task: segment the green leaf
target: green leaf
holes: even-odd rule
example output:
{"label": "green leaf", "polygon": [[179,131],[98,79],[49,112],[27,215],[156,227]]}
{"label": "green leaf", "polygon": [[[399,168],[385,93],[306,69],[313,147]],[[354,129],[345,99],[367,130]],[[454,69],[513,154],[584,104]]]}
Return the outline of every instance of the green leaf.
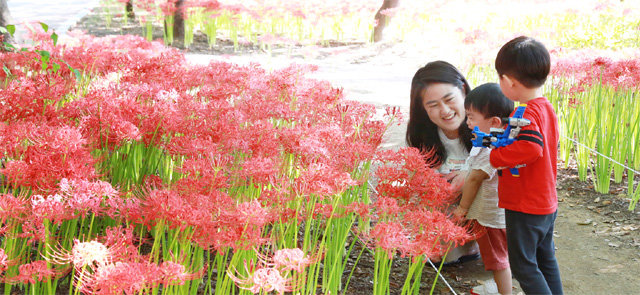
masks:
{"label": "green leaf", "polygon": [[5,49],[10,49],[15,50],[16,48],[13,44],[5,42],[3,42],[3,47],[4,45]]}
{"label": "green leaf", "polygon": [[4,34],[8,33],[8,31],[5,27],[1,26],[0,27],[0,34]]}
{"label": "green leaf", "polygon": [[45,32],[48,32],[48,25],[42,22],[39,22],[39,23]]}
{"label": "green leaf", "polygon": [[39,55],[40,54],[42,62],[43,61],[49,61],[50,57],[50,52],[43,50],[38,51]]}
{"label": "green leaf", "polygon": [[12,37],[14,36],[15,30],[16,30],[15,25],[9,24],[10,25],[6,25],[6,28]]}
{"label": "green leaf", "polygon": [[8,77],[11,76],[11,72],[10,71],[7,67],[7,66],[3,64],[3,70]]}
{"label": "green leaf", "polygon": [[57,73],[61,66],[59,65],[61,64],[55,63],[52,64],[52,69],[54,73]]}
{"label": "green leaf", "polygon": [[54,31],[51,35],[51,39],[53,40],[53,45],[56,46],[58,40],[58,36]]}
{"label": "green leaf", "polygon": [[80,82],[81,80],[81,75],[80,71],[76,69],[72,69],[72,70],[75,75],[77,82]]}

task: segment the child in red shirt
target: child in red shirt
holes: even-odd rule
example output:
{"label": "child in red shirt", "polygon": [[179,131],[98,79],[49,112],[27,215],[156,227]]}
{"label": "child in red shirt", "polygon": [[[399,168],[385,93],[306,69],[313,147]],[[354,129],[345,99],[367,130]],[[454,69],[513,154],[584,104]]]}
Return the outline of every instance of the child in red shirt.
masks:
{"label": "child in red shirt", "polygon": [[[551,104],[542,94],[542,88],[550,69],[550,55],[543,44],[532,38],[521,36],[510,41],[501,48],[496,58],[495,65],[500,81],[500,88],[509,99],[527,105],[523,117],[531,121],[530,125],[523,127],[514,143],[492,150],[490,156],[491,165],[501,170],[498,187],[499,206],[505,209],[506,232],[509,260],[513,274],[526,294],[563,294],[562,284],[558,265],[555,256],[555,249],[553,239],[554,224],[557,214],[557,195],[556,190],[558,131],[557,118]],[[519,177],[513,176],[508,168],[519,167]]]}

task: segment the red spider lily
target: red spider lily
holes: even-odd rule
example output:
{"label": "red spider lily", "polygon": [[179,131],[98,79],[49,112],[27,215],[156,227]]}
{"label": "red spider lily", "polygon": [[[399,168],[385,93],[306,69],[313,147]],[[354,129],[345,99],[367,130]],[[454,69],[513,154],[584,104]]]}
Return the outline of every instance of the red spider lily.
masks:
{"label": "red spider lily", "polygon": [[376,248],[380,248],[385,251],[390,259],[392,258],[396,251],[407,252],[407,247],[411,245],[408,235],[404,232],[404,228],[400,222],[379,222],[370,230],[369,236],[374,240]]}
{"label": "red spider lily", "polygon": [[268,208],[264,208],[260,203],[255,201],[244,202],[239,204],[235,208],[227,210],[221,211],[218,220],[220,228],[216,248],[219,249],[227,247],[231,247],[235,249],[248,249],[266,243],[267,239],[262,237],[264,226],[268,224],[275,218]]}
{"label": "red spider lily", "polygon": [[[30,199],[1,195],[0,200],[0,213],[4,233],[15,231],[15,237],[43,241],[46,233],[56,235],[62,221],[94,215],[98,223],[103,215],[137,227],[144,225],[150,230],[178,229],[187,229],[192,242],[207,250],[246,249],[266,244],[265,231],[275,222],[300,221],[308,215],[299,210],[314,208],[313,214],[319,218],[336,217],[347,209],[364,216],[369,209],[363,204],[335,207],[324,202],[304,204],[304,208],[291,208],[291,201],[314,194],[320,199],[337,195],[362,182],[351,175],[363,175],[361,162],[372,160],[386,124],[372,119],[376,112],[373,106],[343,101],[342,90],[333,88],[326,82],[310,80],[303,76],[314,67],[294,66],[269,73],[256,65],[244,66],[216,63],[205,66],[188,66],[180,53],[135,37],[114,37],[94,38],[81,35],[75,42],[61,47],[44,41],[38,48],[50,51],[52,56],[63,59],[83,74],[83,89],[70,89],[76,80],[69,71],[57,76],[37,68],[37,64],[20,55],[13,61],[0,54],[15,79],[7,83],[9,91],[0,95],[2,100],[21,99],[19,87],[25,87],[29,96],[53,98],[4,104],[0,111],[4,119],[0,126],[0,149],[7,157],[4,172],[12,188],[34,192]],[[145,292],[161,283],[176,284],[191,278],[182,265],[166,261],[160,265],[142,262],[130,227],[105,229],[105,235],[88,242],[76,242],[72,250],[50,249],[52,262],[87,266],[77,285],[86,293]],[[100,178],[109,179],[110,175],[98,175],[94,169],[104,158],[94,159],[90,153],[96,149],[124,155],[128,145],[139,143],[162,152],[162,156],[175,161],[174,176],[151,175],[145,179],[145,186],[132,188],[135,193],[122,194]],[[272,282],[259,288],[283,292],[290,289],[289,278],[280,279],[285,271],[301,271],[313,259],[295,250],[275,252],[271,259],[278,271],[261,270],[255,277]],[[99,260],[90,249],[101,249],[108,259]],[[15,223],[23,225],[16,231]]]}
{"label": "red spider lily", "polygon": [[[200,214],[193,214],[193,211],[200,211],[197,207],[192,206],[188,200],[188,197],[201,197],[197,195],[183,196],[175,191],[167,190],[154,190],[149,192],[144,201],[142,209],[144,218],[143,222],[150,228],[161,222],[167,225],[171,228],[184,228],[199,223],[199,220],[195,219],[201,216]],[[210,212],[208,216],[210,217]]]}
{"label": "red spider lily", "polygon": [[258,256],[259,264],[277,269],[284,273],[289,270],[293,270],[301,274],[307,266],[317,261],[319,257],[311,257],[307,255],[299,248],[285,249],[278,249],[270,256],[262,254],[255,247],[254,250]]}
{"label": "red spider lily", "polygon": [[453,243],[453,245],[458,245],[463,244],[475,237],[470,232],[470,228],[465,226],[461,226],[451,219],[444,213],[437,211],[432,211],[421,208],[417,208],[412,210],[408,210],[403,216],[403,222],[412,237],[411,247],[409,247],[408,254],[415,258],[425,254],[428,257],[441,256],[449,247],[449,243]]}
{"label": "red spider lily", "polygon": [[137,294],[156,287],[162,283],[169,285],[182,284],[186,281],[194,278],[194,274],[186,272],[183,266],[170,261],[166,261],[160,265],[148,262],[117,262],[100,267],[79,286],[83,293],[98,294]]}
{"label": "red spider lily", "polygon": [[455,196],[452,192],[450,184],[436,171],[428,166],[424,161],[425,157],[417,148],[404,148],[397,152],[389,151],[379,154],[379,158],[390,163],[391,165],[379,167],[376,171],[376,175],[379,179],[377,189],[379,195],[398,199],[403,201],[402,204],[413,204],[419,206],[437,209],[445,208],[453,202]]}
{"label": "red spider lily", "polygon": [[292,249],[284,249],[276,250],[273,255],[272,259],[274,264],[276,268],[280,268],[284,271],[290,270],[294,270],[298,272],[298,273],[302,273],[306,267],[314,261],[313,259],[306,255],[302,250],[298,248]]}
{"label": "red spider lily", "polygon": [[327,219],[332,217],[336,218],[341,217],[336,214],[335,213],[333,205],[329,204],[321,203],[316,203],[313,207],[313,217],[314,219],[318,218]]}
{"label": "red spider lily", "polygon": [[295,190],[298,195],[305,196],[313,194],[320,196],[330,196],[338,194],[342,192],[349,187],[357,184],[347,172],[338,171],[338,170],[323,163],[313,163],[304,171],[300,177],[296,179],[296,186]]}
{"label": "red spider lily", "polygon": [[134,243],[137,238],[134,236],[132,227],[123,228],[119,226],[117,227],[109,227],[105,229],[105,235],[97,239],[108,248],[113,255],[114,260],[125,261],[135,261],[139,255],[138,249]]}
{"label": "red spider lily", "polygon": [[49,191],[55,188],[57,182],[63,178],[75,178],[92,179],[96,177],[94,165],[95,161],[85,144],[85,140],[76,128],[68,127],[58,127],[42,125],[23,136],[20,140],[22,145],[10,148],[16,153],[10,156],[15,160],[8,161],[5,168],[0,170],[7,178],[9,183],[18,186],[31,187],[37,191]]}
{"label": "red spider lily", "polygon": [[133,140],[139,140],[141,137],[141,132],[138,126],[133,121],[137,116],[143,112],[143,107],[133,99],[125,97],[114,99],[110,91],[101,90],[101,91],[90,92],[85,98],[79,99],[66,105],[63,111],[70,119],[74,119],[80,122],[79,127],[84,137],[90,139],[89,146],[93,148],[97,148],[108,147],[112,150],[125,142]]}
{"label": "red spider lily", "polygon": [[458,225],[445,214],[441,212],[446,210],[454,200],[454,196],[451,190],[450,184],[425,162],[425,155],[415,148],[405,148],[398,151],[384,151],[379,153],[378,157],[384,164],[375,171],[378,177],[377,194],[377,199],[372,209],[371,215],[378,220],[371,232],[364,234],[365,238],[370,240],[370,247],[379,247],[391,257],[397,250],[404,256],[419,257],[423,255],[430,257],[441,255],[447,250],[449,243],[462,244],[473,237],[467,232],[469,228]]}
{"label": "red spider lily", "polygon": [[0,274],[6,270],[7,269],[9,264],[8,257],[3,249],[0,248]]}
{"label": "red spider lily", "polygon": [[369,217],[370,211],[370,205],[365,203],[359,202],[353,202],[345,206],[345,213],[354,213],[361,218],[365,218]]}
{"label": "red spider lily", "polygon": [[108,211],[112,209],[105,206],[104,202],[106,200],[118,197],[121,194],[111,186],[111,184],[103,181],[69,180],[65,178],[62,178],[59,184],[61,196],[62,195],[68,209],[73,211],[75,216],[80,216],[84,218],[88,212],[92,212],[96,214],[101,214],[106,210]]}
{"label": "red spider lily", "polygon": [[19,225],[21,222],[27,215],[30,210],[28,206],[26,197],[16,197],[10,194],[0,194],[0,235],[4,235],[12,230],[14,226]]}
{"label": "red spider lily", "polygon": [[47,267],[47,262],[43,260],[38,260],[33,262],[24,264],[19,266],[19,273],[17,276],[5,279],[8,282],[15,283],[34,284],[37,282],[45,282],[53,279],[62,274],[57,271]]}
{"label": "red spider lily", "polygon": [[103,244],[96,241],[81,242],[74,238],[74,244],[70,252],[59,248],[55,249],[51,249],[49,261],[56,264],[67,264],[71,263],[75,268],[79,270],[85,267],[95,268],[104,266],[113,262],[113,252]]}
{"label": "red spider lily", "polygon": [[245,271],[248,275],[245,277],[239,277],[234,274],[238,272],[234,269],[227,270],[227,274],[239,288],[253,292],[253,293],[268,292],[274,291],[280,294],[285,294],[283,293],[293,291],[291,284],[291,278],[287,278],[283,277],[279,270],[275,268],[263,267],[259,267],[255,268],[252,264],[249,268],[245,261]]}
{"label": "red spider lily", "polygon": [[588,85],[601,84],[614,87],[616,89],[637,89],[639,86],[638,81],[640,81],[640,60],[638,52],[631,54],[630,57],[618,56],[613,56],[605,52],[601,52],[590,50],[580,50],[561,58],[555,60],[550,73],[558,76],[570,78],[574,80],[573,84],[579,85],[583,88],[573,88],[572,91],[579,91]]}
{"label": "red spider lily", "polygon": [[398,200],[394,198],[379,196],[374,204],[375,212],[380,220],[386,220],[396,218],[401,211],[401,207],[398,204]]}
{"label": "red spider lily", "polygon": [[279,165],[277,165],[280,158],[274,158],[276,157],[268,158],[258,156],[248,159],[242,164],[242,168],[241,177],[246,178],[253,183],[266,185],[274,181],[275,178],[278,177],[278,173],[280,169]]}
{"label": "red spider lily", "polygon": [[473,239],[475,233],[470,226],[462,226],[453,221],[444,213],[411,206],[398,207],[394,199],[380,198],[374,207],[380,219],[369,232],[359,234],[370,248],[378,247],[386,252],[390,258],[398,251],[402,256],[419,257],[423,255],[427,257],[441,256],[448,250],[449,244],[458,245]]}
{"label": "red spider lily", "polygon": [[58,194],[53,195],[44,196],[40,195],[32,195],[31,200],[32,214],[36,225],[40,225],[40,221],[47,219],[51,221],[55,224],[61,223],[62,221],[67,220],[72,218],[72,214],[66,207],[63,201],[63,197]]}
{"label": "red spider lily", "polygon": [[56,74],[37,74],[28,78],[21,78],[21,80],[11,80],[7,86],[0,93],[0,99],[3,103],[3,107],[0,110],[0,120],[4,122],[24,120],[36,122],[44,121],[57,122],[57,105],[72,88],[74,86],[70,79]]}

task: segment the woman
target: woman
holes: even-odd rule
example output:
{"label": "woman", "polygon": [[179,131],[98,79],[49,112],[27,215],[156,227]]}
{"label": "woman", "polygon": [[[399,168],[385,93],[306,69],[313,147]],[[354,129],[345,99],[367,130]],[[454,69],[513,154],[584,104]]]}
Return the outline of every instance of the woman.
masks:
{"label": "woman", "polygon": [[[417,71],[412,80],[411,90],[410,115],[407,128],[406,139],[408,145],[425,151],[434,149],[435,153],[432,159],[426,160],[437,163],[438,169],[452,183],[454,190],[460,191],[469,168],[466,162],[471,148],[471,130],[467,127],[465,114],[464,101],[466,95],[470,90],[470,86],[460,71],[450,64],[444,61],[435,61],[429,63]],[[446,262],[460,262],[478,258],[477,244],[472,242],[451,250],[447,257]]]}

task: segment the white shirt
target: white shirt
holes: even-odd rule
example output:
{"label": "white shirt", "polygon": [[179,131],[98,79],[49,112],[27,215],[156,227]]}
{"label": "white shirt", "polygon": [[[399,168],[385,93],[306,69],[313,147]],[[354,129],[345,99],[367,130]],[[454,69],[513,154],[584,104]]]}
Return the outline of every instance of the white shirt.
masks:
{"label": "white shirt", "polygon": [[475,199],[471,205],[466,216],[469,219],[476,219],[482,225],[486,227],[497,228],[505,228],[505,216],[504,209],[498,207],[498,181],[497,170],[491,166],[489,161],[490,153],[490,148],[473,147],[470,153],[468,160],[469,168],[473,170],[482,170],[490,177],[482,182]]}
{"label": "white shirt", "polygon": [[459,138],[451,139],[447,138],[443,131],[438,127],[438,134],[446,152],[447,156],[442,165],[438,169],[441,174],[447,174],[454,171],[465,171],[469,169],[467,161],[469,154],[465,146]]}

